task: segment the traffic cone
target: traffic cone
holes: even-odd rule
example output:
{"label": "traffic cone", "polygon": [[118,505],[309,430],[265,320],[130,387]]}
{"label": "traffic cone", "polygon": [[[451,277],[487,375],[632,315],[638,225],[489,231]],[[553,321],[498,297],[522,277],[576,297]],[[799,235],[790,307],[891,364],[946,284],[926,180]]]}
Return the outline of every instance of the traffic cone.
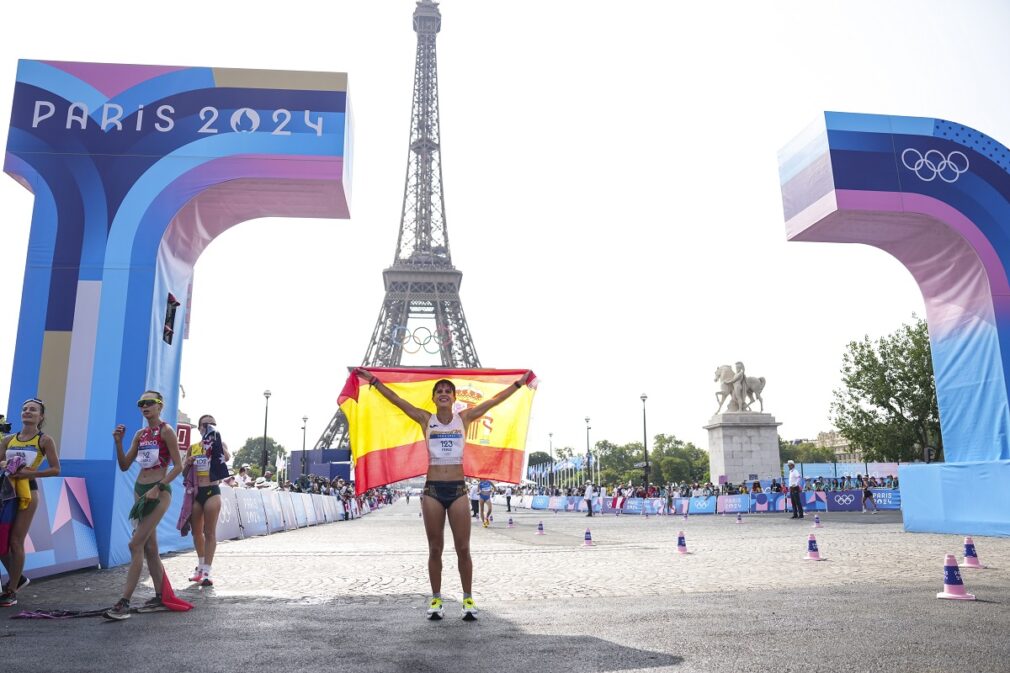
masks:
{"label": "traffic cone", "polygon": [[537,528],[536,535],[544,535],[544,529],[542,521],[540,521]]}
{"label": "traffic cone", "polygon": [[685,555],[689,553],[687,549],[686,543],[686,539],[683,531],[679,531],[677,541],[677,550],[679,554]]}
{"label": "traffic cone", "polygon": [[820,516],[815,514],[814,519],[814,523],[812,527],[815,528],[823,528],[819,517]]}
{"label": "traffic cone", "polygon": [[507,525],[507,528],[514,528],[514,525],[512,517],[509,517]]}
{"label": "traffic cone", "polygon": [[966,568],[983,569],[987,567],[981,564],[977,556],[972,537],[969,536],[964,539],[964,560],[960,567]]}
{"label": "traffic cone", "polygon": [[741,513],[737,513],[736,519],[736,523],[738,524],[742,524],[743,522]]}
{"label": "traffic cone", "polygon": [[808,538],[808,544],[807,553],[803,560],[819,561],[826,560],[821,558],[818,549],[817,543],[814,535],[810,534]]}
{"label": "traffic cone", "polygon": [[587,528],[585,532],[583,547],[591,547],[595,545],[592,539],[590,529]]}
{"label": "traffic cone", "polygon": [[936,595],[940,599],[965,600],[975,600],[975,595],[967,593],[964,587],[958,566],[954,555],[949,554],[945,556],[944,565],[944,590]]}

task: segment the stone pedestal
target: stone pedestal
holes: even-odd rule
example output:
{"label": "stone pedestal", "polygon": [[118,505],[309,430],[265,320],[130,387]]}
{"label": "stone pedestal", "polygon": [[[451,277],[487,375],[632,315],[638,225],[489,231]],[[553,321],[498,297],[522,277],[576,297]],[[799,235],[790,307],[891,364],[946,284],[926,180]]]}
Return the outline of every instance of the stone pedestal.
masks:
{"label": "stone pedestal", "polygon": [[727,481],[737,484],[744,481],[751,482],[751,475],[758,475],[759,479],[779,478],[781,474],[777,426],[781,425],[771,414],[754,412],[728,412],[713,416],[705,427],[709,433],[710,476],[713,483],[717,483],[720,476],[725,476]]}

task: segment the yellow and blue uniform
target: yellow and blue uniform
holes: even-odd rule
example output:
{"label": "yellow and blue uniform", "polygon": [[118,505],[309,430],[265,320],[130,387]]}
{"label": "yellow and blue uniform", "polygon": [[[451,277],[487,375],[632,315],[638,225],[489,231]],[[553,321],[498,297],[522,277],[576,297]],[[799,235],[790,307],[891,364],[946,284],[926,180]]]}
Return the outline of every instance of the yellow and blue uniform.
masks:
{"label": "yellow and blue uniform", "polygon": [[[43,433],[39,432],[28,440],[21,440],[16,434],[11,436],[8,442],[5,459],[9,461],[15,456],[20,456],[24,461],[27,468],[35,471],[46,457],[40,443]],[[27,509],[31,502],[31,490],[37,490],[37,485],[34,479],[13,478],[20,510]]]}

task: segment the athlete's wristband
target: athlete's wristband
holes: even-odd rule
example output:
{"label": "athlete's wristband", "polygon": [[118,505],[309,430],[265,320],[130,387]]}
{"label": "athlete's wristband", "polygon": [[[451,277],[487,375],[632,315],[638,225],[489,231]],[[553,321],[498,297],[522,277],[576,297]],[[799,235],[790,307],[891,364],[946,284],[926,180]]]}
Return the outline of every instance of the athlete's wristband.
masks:
{"label": "athlete's wristband", "polygon": [[515,380],[514,385],[517,388],[515,389],[519,389],[522,387],[522,383],[518,382],[520,381],[516,381]]}

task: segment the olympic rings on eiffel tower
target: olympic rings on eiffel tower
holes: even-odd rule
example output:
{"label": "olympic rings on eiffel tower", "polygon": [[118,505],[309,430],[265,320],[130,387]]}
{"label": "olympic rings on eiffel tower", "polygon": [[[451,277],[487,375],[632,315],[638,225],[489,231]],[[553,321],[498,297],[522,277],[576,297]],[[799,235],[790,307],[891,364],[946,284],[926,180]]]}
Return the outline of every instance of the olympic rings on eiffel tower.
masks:
{"label": "olympic rings on eiffel tower", "polygon": [[439,327],[434,333],[429,327],[422,325],[411,330],[405,325],[394,325],[389,333],[388,341],[399,346],[406,354],[418,354],[422,349],[427,353],[433,355],[438,353],[441,349],[449,346],[452,342],[451,335],[447,327]]}

